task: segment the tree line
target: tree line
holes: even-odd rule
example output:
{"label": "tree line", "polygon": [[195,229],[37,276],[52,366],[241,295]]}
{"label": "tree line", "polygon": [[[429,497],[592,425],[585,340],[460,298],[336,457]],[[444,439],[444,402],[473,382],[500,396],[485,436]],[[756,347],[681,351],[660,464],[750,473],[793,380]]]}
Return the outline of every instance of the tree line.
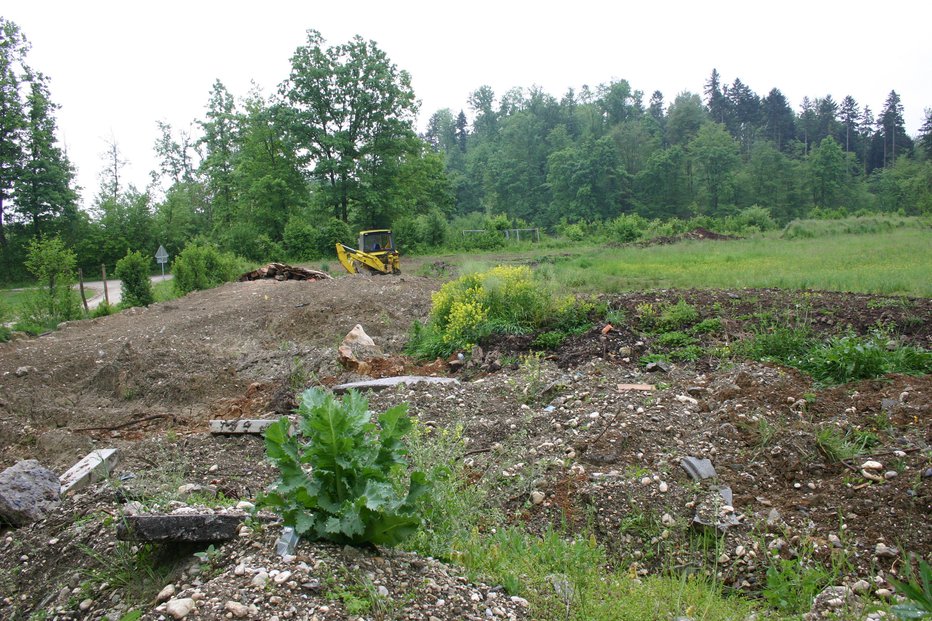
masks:
{"label": "tree line", "polygon": [[29,42],[13,21],[0,20],[0,241],[4,278],[15,280],[31,239],[57,236],[76,252],[79,266],[112,265],[132,249],[151,254],[161,243],[175,256],[191,239],[205,240],[252,260],[330,257],[334,241],[351,241],[360,228],[392,226],[422,245],[443,245],[450,219],[489,229],[529,225],[545,227],[612,219],[633,214],[647,218],[727,217],[753,206],[765,209],[780,223],[803,215],[866,211],[932,214],[932,110],[916,139],[906,133],[900,96],[892,90],[877,116],[849,96],[838,103],[830,95],[803,100],[796,111],[776,87],[762,98],[738,78],[727,85],[714,69],[702,95],[683,91],[668,103],[659,91],[646,97],[624,80],[568,91],[559,99],[536,87],[516,88],[498,96],[486,85],[470,94],[467,111],[439,110],[432,114],[422,135],[415,132],[418,104],[408,76],[375,43],[358,37],[330,47],[316,30],[293,53],[290,73],[271,95],[255,87],[237,98],[219,80],[210,88],[204,115],[184,128],[161,123],[154,148],[159,164],[145,189],[124,183],[126,161],[115,138],[106,147],[98,188],[87,210],[79,209],[73,167],[57,140],[54,105],[46,76],[28,65]]}

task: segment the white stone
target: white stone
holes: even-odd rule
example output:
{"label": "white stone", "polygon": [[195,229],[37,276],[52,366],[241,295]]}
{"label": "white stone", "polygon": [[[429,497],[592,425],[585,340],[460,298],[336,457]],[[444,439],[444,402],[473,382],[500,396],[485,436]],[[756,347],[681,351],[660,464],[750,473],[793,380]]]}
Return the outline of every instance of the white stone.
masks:
{"label": "white stone", "polygon": [[78,490],[92,483],[109,477],[120,457],[118,449],[113,448],[95,450],[88,454],[60,477],[62,497],[69,492]]}
{"label": "white stone", "polygon": [[191,598],[182,598],[178,599],[172,599],[166,603],[166,612],[175,619],[181,619],[188,615],[195,607],[195,601]]}
{"label": "white stone", "polygon": [[530,497],[533,504],[536,505],[542,504],[546,496],[541,492],[536,490],[531,493]]}
{"label": "white stone", "polygon": [[174,584],[168,584],[160,591],[156,598],[156,602],[159,603],[166,601],[175,595],[176,591],[176,588]]}
{"label": "white stone", "polygon": [[667,492],[669,488],[667,483],[663,481],[661,481],[658,488],[661,493],[665,493]]}
{"label": "white stone", "polygon": [[879,462],[874,460],[870,460],[865,462],[861,466],[861,468],[867,470],[879,470],[883,469],[883,465]]}
{"label": "white stone", "polygon": [[389,597],[390,593],[388,589],[383,585],[379,585],[377,590],[379,595],[386,598]]}
{"label": "white stone", "polygon": [[259,588],[264,588],[269,580],[269,575],[266,571],[261,571],[254,576],[251,581],[252,585]]}

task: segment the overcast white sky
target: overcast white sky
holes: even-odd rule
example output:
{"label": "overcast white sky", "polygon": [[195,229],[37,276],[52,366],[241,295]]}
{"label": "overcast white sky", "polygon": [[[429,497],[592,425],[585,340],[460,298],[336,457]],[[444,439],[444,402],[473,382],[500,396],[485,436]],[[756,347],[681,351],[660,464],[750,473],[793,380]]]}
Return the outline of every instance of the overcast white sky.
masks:
{"label": "overcast white sky", "polygon": [[918,0],[887,0],[883,2],[819,0],[770,2],[646,0],[637,3],[584,0],[560,3],[474,0],[468,2],[384,1],[218,2],[204,0],[135,2],[4,0],[0,15],[18,24],[32,44],[29,63],[50,77],[52,98],[62,107],[58,114],[59,131],[76,166],[85,204],[89,204],[97,192],[102,153],[112,135],[129,162],[124,177],[143,189],[155,164],[153,149],[159,119],[181,128],[202,117],[212,83],[219,78],[236,97],[244,96],[253,80],[269,94],[288,76],[290,55],[305,42],[306,28],[318,29],[330,44],[342,43],[356,34],[376,41],[393,62],[410,73],[421,105],[419,128],[438,108],[464,109],[469,92],[486,83],[499,95],[512,87],[537,85],[558,98],[570,88],[624,79],[647,95],[661,89],[668,104],[682,90],[700,93],[712,69],[717,68],[726,84],[739,77],[761,96],[777,86],[797,110],[802,96],[842,98],[848,94],[877,113],[892,88],[902,96],[908,132],[914,136],[922,123],[924,107],[932,107],[932,46],[924,30],[932,20],[932,3]]}

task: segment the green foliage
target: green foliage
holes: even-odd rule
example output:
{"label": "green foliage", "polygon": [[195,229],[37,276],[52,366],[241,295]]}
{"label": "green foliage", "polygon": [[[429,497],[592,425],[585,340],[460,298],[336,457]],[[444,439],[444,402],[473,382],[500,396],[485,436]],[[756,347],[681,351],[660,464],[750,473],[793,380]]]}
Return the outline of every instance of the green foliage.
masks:
{"label": "green foliage", "polygon": [[694,325],[691,330],[695,334],[712,334],[721,332],[723,329],[723,324],[721,319],[717,318],[707,318]]}
{"label": "green foliage", "polygon": [[285,226],[283,236],[283,246],[289,257],[299,260],[307,260],[319,256],[316,248],[317,244],[317,233],[313,227],[307,220],[306,214],[291,216]]}
{"label": "green foliage", "polygon": [[181,251],[172,263],[173,282],[175,290],[181,295],[197,290],[208,289],[234,279],[242,272],[243,264],[234,254],[221,252],[216,246],[203,240],[194,240]]}
{"label": "green foliage", "polygon": [[671,331],[681,329],[697,321],[699,317],[698,309],[681,299],[675,304],[669,305],[665,305],[661,308],[659,316],[657,320],[657,327],[664,331]]}
{"label": "green foliage", "polygon": [[891,610],[898,619],[919,619],[932,617],[932,566],[925,560],[919,559],[919,575],[918,580],[913,580],[912,567],[908,560],[903,563],[905,578],[905,582],[894,579],[889,579],[900,595],[906,597],[907,601],[893,606]]}
{"label": "green foliage", "polygon": [[116,265],[115,276],[122,281],[123,300],[122,305],[126,307],[141,306],[147,306],[154,302],[154,298],[149,275],[150,260],[139,251],[133,252],[128,251],[125,257],[119,260]]}
{"label": "green foliage", "polygon": [[299,535],[355,545],[366,543],[395,545],[412,535],[420,525],[422,518],[417,506],[417,500],[429,490],[427,476],[421,471],[412,471],[408,485],[399,480],[399,473],[406,468],[402,440],[413,427],[404,404],[389,409],[378,417],[378,426],[372,423],[367,400],[352,390],[339,402],[330,394],[317,389],[309,389],[301,395],[298,413],[300,438],[290,432],[291,421],[284,417],[269,427],[265,435],[267,455],[281,473],[270,493],[261,496],[260,505],[281,513],[286,525],[293,526]]}
{"label": "green foliage", "polygon": [[107,316],[117,312],[115,308],[106,302],[102,300],[91,312],[91,318],[97,318]]}
{"label": "green foliage", "polygon": [[792,366],[797,366],[804,355],[811,349],[813,342],[811,330],[804,324],[799,326],[783,325],[769,325],[757,327],[752,337],[736,344],[735,349],[736,353],[756,360],[773,361]]}
{"label": "green foliage", "polygon": [[932,373],[932,351],[896,344],[892,347],[888,347],[889,338],[879,331],[866,337],[860,337],[852,334],[833,338],[828,342],[813,349],[799,366],[820,382],[827,384],[841,384],[860,379],[879,377],[887,373],[903,373],[921,375]]}
{"label": "green foliage", "polygon": [[833,575],[828,570],[806,555],[791,559],[773,558],[767,570],[763,596],[771,606],[785,613],[803,613],[808,611],[814,598],[822,589],[830,584]]}
{"label": "green foliage", "polygon": [[[410,354],[423,358],[447,356],[456,351],[465,350],[492,334],[525,334],[540,330],[561,332],[565,335],[588,327],[588,316],[596,308],[591,302],[577,301],[571,296],[558,296],[553,294],[546,282],[535,278],[528,267],[499,266],[490,270],[468,274],[445,284],[433,294],[430,319],[426,326],[415,324],[407,348]],[[543,337],[554,343],[557,337]]]}
{"label": "green foliage", "polygon": [[329,218],[317,230],[314,239],[314,249],[318,256],[327,257],[334,256],[336,243],[341,243],[354,248],[357,244],[357,237],[346,222],[336,218]]}
{"label": "green foliage", "polygon": [[878,439],[873,433],[850,430],[843,433],[835,426],[824,426],[816,434],[815,440],[817,446],[828,459],[837,462],[848,460],[867,453],[869,448],[877,443]]}
{"label": "green foliage", "polygon": [[76,257],[73,251],[66,247],[60,237],[42,240],[34,239],[30,241],[25,266],[39,280],[39,288],[28,295],[24,302],[20,321],[25,326],[42,326],[48,329],[63,321],[78,319],[81,315],[80,303],[77,294],[73,291],[72,286],[76,280]]}

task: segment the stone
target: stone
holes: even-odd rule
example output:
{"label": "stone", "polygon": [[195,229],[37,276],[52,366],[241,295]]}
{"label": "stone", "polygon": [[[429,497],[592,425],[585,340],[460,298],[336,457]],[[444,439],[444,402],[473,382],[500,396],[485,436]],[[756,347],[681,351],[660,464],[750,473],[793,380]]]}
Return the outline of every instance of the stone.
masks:
{"label": "stone", "polygon": [[894,399],[885,398],[881,400],[881,410],[887,412],[893,409],[898,405],[898,401]]}
{"label": "stone", "polygon": [[459,381],[453,378],[436,377],[426,376],[397,376],[371,380],[354,382],[337,385],[332,387],[333,393],[338,394],[344,393],[351,389],[360,390],[371,390],[376,391],[394,387],[400,384],[411,385],[423,383],[426,384],[447,384],[458,385]]}
{"label": "stone", "polygon": [[670,364],[664,361],[657,361],[648,363],[645,367],[646,372],[654,372],[669,373],[672,368]]}
{"label": "stone", "polygon": [[93,450],[60,477],[62,495],[81,489],[95,482],[108,478],[118,463],[120,456],[118,449],[112,448]]}
{"label": "stone", "polygon": [[851,589],[854,593],[861,594],[869,592],[870,588],[870,583],[863,579],[860,579],[851,585]]}
{"label": "stone", "polygon": [[235,538],[241,524],[247,516],[231,514],[192,514],[178,515],[149,514],[143,515],[126,516],[117,525],[117,538],[121,540],[143,542],[205,542],[230,540]]}
{"label": "stone", "polygon": [[383,585],[379,585],[377,589],[379,596],[386,598],[390,596],[390,593],[388,589]]}
{"label": "stone", "polygon": [[367,359],[381,357],[383,353],[366,333],[360,324],[356,324],[352,330],[347,334],[338,349],[338,358],[341,365],[346,369],[364,373],[368,368]]}
{"label": "stone", "polygon": [[37,372],[36,367],[30,366],[21,366],[16,369],[15,374],[18,377],[23,377],[31,373]]}
{"label": "stone", "polygon": [[882,558],[894,558],[898,556],[899,552],[897,548],[888,546],[882,542],[878,542],[875,547],[875,556]]}
{"label": "stone", "polygon": [[239,602],[229,600],[224,604],[224,609],[230,613],[236,618],[245,618],[249,614],[249,610],[247,606]]}
{"label": "stone", "polygon": [[269,580],[269,575],[266,571],[261,571],[254,576],[250,582],[251,586],[257,587],[261,589],[265,587]]}
{"label": "stone", "polygon": [[661,493],[665,493],[668,491],[669,487],[667,483],[663,481],[661,481],[658,487],[658,488]]}
{"label": "stone", "polygon": [[530,498],[533,504],[536,505],[542,504],[546,496],[541,492],[536,490],[531,493]]}
{"label": "stone", "polygon": [[630,391],[651,391],[655,390],[655,386],[651,384],[634,384],[622,383],[617,385],[617,389],[619,392]]}
{"label": "stone", "polygon": [[160,603],[168,600],[174,596],[176,592],[176,588],[174,584],[168,584],[159,592],[156,598],[156,602]]}
{"label": "stone", "polygon": [[42,519],[59,504],[61,484],[57,475],[34,460],[25,460],[19,462],[0,473],[0,522],[5,522],[17,528]]}
{"label": "stone", "polygon": [[861,465],[861,468],[867,470],[883,470],[883,465],[879,462],[874,460],[870,460],[865,462]]}
{"label": "stone", "polygon": [[716,476],[716,472],[710,460],[706,458],[700,459],[692,456],[688,456],[680,460],[680,464],[694,481],[699,481]]}
{"label": "stone", "polygon": [[178,599],[172,599],[166,603],[166,611],[173,619],[181,619],[187,616],[195,607],[195,601],[191,598],[182,598]]}

